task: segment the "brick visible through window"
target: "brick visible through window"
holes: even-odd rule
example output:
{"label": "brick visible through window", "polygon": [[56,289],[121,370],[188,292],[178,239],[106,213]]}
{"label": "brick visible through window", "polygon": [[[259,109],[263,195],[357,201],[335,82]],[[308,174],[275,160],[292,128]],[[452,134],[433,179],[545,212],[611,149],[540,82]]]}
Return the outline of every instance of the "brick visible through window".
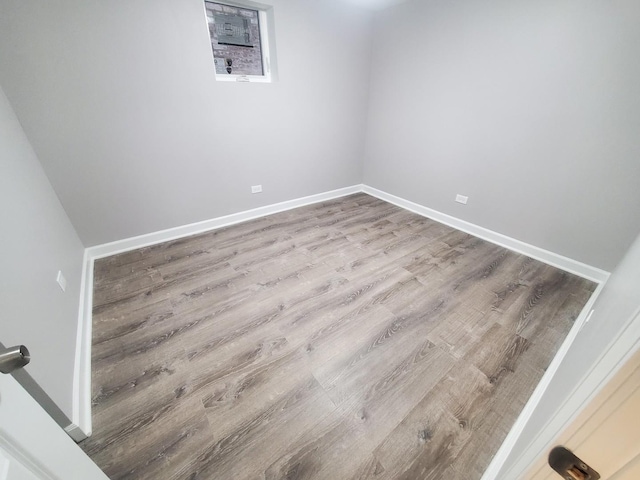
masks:
{"label": "brick visible through window", "polygon": [[216,77],[265,77],[268,72],[264,72],[267,65],[263,43],[263,33],[260,28],[267,28],[262,24],[267,15],[261,15],[259,10],[223,4],[215,2],[205,1],[205,6],[214,59]]}

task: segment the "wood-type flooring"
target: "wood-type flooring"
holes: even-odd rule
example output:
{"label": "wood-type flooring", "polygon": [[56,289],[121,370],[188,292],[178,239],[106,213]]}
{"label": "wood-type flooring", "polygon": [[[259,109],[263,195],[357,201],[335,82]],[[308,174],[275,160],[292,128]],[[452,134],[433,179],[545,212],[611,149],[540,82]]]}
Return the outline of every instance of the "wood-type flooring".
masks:
{"label": "wood-type flooring", "polygon": [[595,284],[361,193],[95,261],[92,362],[93,435],[81,445],[111,479],[333,479],[418,479],[479,480],[594,288]]}

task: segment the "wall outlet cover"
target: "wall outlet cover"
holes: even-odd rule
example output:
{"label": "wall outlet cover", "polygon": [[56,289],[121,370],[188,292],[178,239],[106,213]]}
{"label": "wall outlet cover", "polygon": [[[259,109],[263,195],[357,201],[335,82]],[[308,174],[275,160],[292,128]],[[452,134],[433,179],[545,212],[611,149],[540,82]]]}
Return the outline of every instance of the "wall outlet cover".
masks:
{"label": "wall outlet cover", "polygon": [[254,194],[263,192],[262,191],[262,185],[256,185],[251,187],[251,192]]}
{"label": "wall outlet cover", "polygon": [[468,200],[468,196],[465,196],[458,194],[457,193],[455,201],[459,203],[464,204],[466,205]]}
{"label": "wall outlet cover", "polygon": [[60,287],[63,292],[65,292],[66,291],[67,283],[66,279],[63,274],[61,270],[59,270],[57,274],[56,281]]}

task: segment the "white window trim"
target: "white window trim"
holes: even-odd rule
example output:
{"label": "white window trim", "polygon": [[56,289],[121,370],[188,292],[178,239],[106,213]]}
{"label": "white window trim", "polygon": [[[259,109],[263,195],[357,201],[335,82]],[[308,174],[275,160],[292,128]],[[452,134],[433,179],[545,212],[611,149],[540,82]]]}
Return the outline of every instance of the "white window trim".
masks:
{"label": "white window trim", "polygon": [[[250,2],[246,4],[239,2],[220,0],[210,0],[210,3],[219,3],[235,7],[254,10],[258,12],[258,16],[263,69],[264,75],[249,75],[219,74],[214,70],[216,81],[224,82],[257,83],[272,83],[271,58],[271,52],[269,40],[269,34],[270,24],[269,26],[267,11]],[[209,43],[211,46],[211,39],[209,35],[209,31],[207,26],[207,32],[209,39]],[[205,21],[208,21],[205,8]]]}

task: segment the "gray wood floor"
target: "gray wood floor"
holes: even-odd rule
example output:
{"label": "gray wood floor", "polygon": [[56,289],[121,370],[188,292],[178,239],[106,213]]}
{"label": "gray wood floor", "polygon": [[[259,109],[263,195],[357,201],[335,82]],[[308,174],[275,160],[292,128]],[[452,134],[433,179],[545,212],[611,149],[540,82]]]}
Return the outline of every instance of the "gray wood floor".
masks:
{"label": "gray wood floor", "polygon": [[362,193],[96,261],[95,268],[93,335],[93,436],[81,445],[111,479],[479,479],[544,372],[595,285],[587,281],[411,213]]}

